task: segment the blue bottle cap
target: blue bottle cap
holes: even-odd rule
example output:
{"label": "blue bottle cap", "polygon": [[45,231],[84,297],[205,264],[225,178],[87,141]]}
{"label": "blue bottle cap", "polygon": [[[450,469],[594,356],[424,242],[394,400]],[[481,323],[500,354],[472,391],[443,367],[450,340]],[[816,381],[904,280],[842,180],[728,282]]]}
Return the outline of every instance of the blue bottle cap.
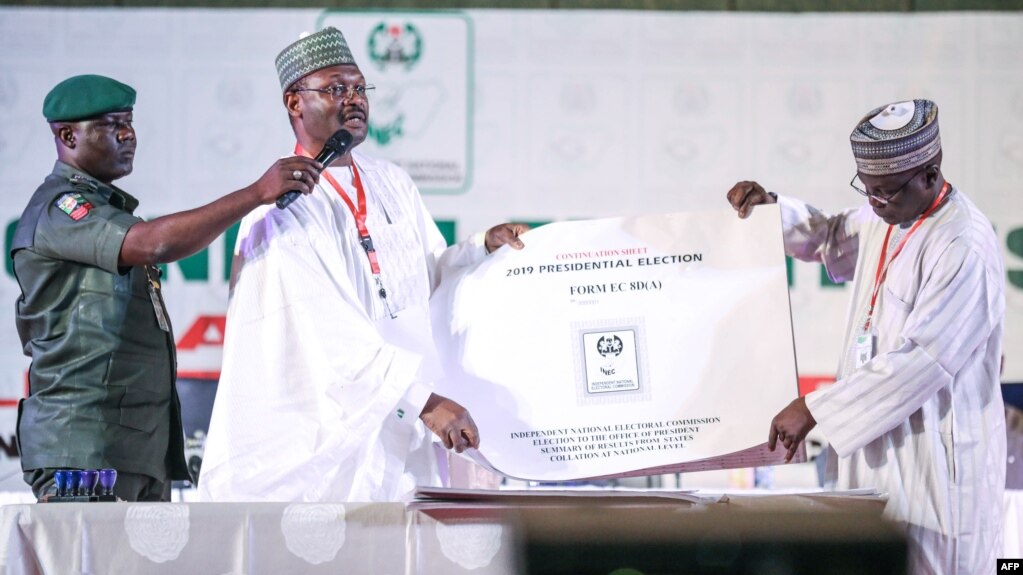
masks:
{"label": "blue bottle cap", "polygon": [[82,477],[82,470],[71,470],[70,473],[69,495],[75,496],[79,495],[79,489],[81,485]]}
{"label": "blue bottle cap", "polygon": [[102,490],[101,495],[107,495],[112,494],[112,490],[117,478],[117,471],[114,469],[102,469],[98,471],[98,479]]}
{"label": "blue bottle cap", "polygon": [[56,486],[58,496],[62,496],[66,495],[70,486],[70,470],[57,470],[54,474],[54,482]]}
{"label": "blue bottle cap", "polygon": [[89,496],[93,495],[98,479],[99,474],[97,470],[86,470],[82,472],[81,485],[81,491],[83,495]]}

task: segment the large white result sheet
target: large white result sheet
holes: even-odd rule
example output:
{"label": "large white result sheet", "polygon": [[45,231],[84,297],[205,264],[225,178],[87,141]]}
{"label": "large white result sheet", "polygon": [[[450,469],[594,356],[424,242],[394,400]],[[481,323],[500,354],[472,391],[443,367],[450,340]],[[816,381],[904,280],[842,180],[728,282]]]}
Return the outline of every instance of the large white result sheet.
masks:
{"label": "large white result sheet", "polygon": [[432,301],[435,334],[446,375],[437,390],[467,406],[481,431],[481,447],[472,457],[507,476],[530,480],[555,481],[747,466],[781,462],[783,448],[769,454],[764,447],[772,417],[797,396],[797,377],[779,208],[759,206],[746,221],[727,210],[553,223],[530,231],[521,237],[527,246],[519,251],[505,247],[471,268],[445,278]]}

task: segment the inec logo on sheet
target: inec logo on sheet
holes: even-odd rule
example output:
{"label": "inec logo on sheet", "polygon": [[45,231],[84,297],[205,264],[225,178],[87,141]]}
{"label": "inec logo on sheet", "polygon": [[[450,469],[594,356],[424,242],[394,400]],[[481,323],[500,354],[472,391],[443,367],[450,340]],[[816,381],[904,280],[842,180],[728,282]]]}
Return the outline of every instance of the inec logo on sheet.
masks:
{"label": "inec logo on sheet", "polygon": [[610,331],[594,331],[583,334],[584,353],[586,357],[587,385],[587,393],[593,393],[632,391],[639,388],[639,378],[636,348],[636,334],[634,329],[623,328]]}
{"label": "inec logo on sheet", "polygon": [[633,331],[629,330],[609,331],[603,334],[588,334],[595,340],[591,344],[600,358],[594,358],[596,370],[595,377],[590,383],[590,393],[595,393],[609,391],[619,391],[636,389],[639,385],[636,381],[635,352],[635,340]]}
{"label": "inec logo on sheet", "polygon": [[599,354],[605,358],[611,359],[621,354],[623,347],[622,340],[616,335],[610,333],[610,337],[606,336],[602,336],[597,342],[597,350]]}
{"label": "inec logo on sheet", "polygon": [[616,375],[616,369],[617,357],[622,353],[624,346],[622,339],[616,334],[610,333],[600,337],[597,341],[596,346],[596,350],[605,361],[599,368],[601,374],[605,376],[612,376]]}

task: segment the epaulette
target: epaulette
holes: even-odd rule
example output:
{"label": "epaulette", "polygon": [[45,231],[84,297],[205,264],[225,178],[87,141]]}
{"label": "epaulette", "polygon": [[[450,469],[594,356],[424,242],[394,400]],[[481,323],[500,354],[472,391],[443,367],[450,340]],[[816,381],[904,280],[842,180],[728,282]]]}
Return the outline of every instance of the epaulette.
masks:
{"label": "epaulette", "polygon": [[69,180],[73,188],[77,191],[97,192],[99,188],[95,182],[78,174],[74,174],[70,176]]}

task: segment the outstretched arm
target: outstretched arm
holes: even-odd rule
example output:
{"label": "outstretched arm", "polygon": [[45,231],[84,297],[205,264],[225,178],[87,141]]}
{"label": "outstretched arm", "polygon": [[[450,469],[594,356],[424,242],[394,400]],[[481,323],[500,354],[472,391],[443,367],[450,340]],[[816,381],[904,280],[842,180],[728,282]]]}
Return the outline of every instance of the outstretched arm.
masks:
{"label": "outstretched arm", "polygon": [[121,248],[118,265],[124,267],[172,262],[189,256],[206,247],[231,225],[257,206],[274,202],[287,191],[297,190],[305,194],[310,193],[317,181],[321,165],[306,157],[297,156],[281,159],[274,163],[259,180],[247,187],[224,196],[202,207],[163,216],[150,221],[142,221],[130,226]]}
{"label": "outstretched arm", "polygon": [[857,215],[857,210],[848,210],[832,216],[791,197],[781,198],[775,193],[767,191],[755,181],[739,181],[727,192],[726,198],[741,219],[748,217],[756,205],[778,203],[781,210],[785,248],[786,254],[800,260],[823,263],[833,281],[847,281],[853,278],[858,252],[858,235],[864,220]]}

